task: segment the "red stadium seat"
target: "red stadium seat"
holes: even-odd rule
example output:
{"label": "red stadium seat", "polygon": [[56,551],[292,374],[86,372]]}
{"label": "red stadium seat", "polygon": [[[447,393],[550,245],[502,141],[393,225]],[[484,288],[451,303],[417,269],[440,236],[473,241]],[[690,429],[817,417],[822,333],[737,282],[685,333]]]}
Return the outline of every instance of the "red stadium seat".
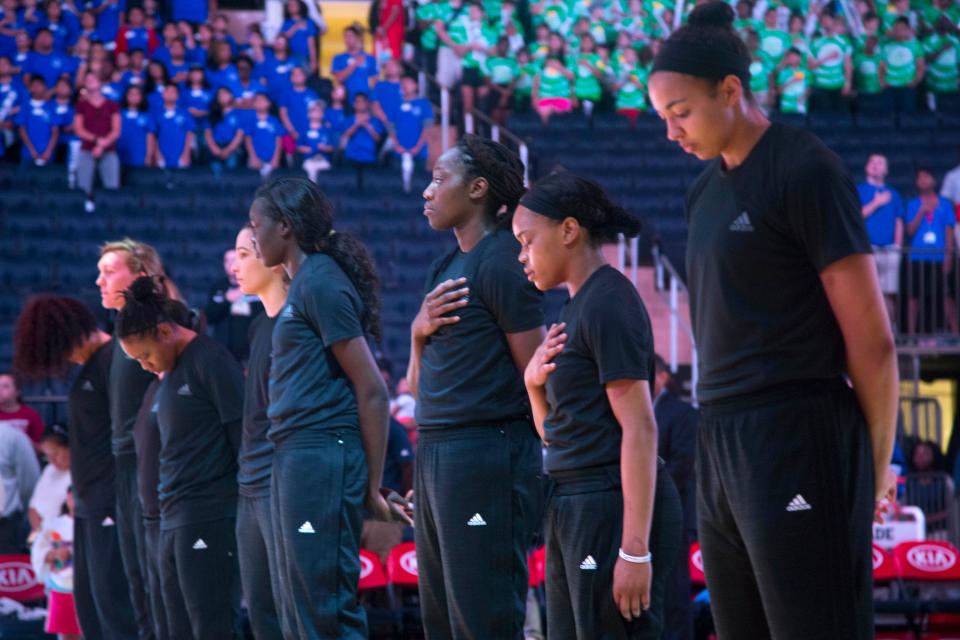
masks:
{"label": "red stadium seat", "polygon": [[892,581],[899,577],[899,572],[896,560],[892,554],[874,543],[872,552],[873,572],[873,578],[875,583],[887,583]]}
{"label": "red stadium seat", "polygon": [[929,541],[905,542],[897,545],[894,550],[894,556],[899,566],[902,577],[906,580],[921,582],[947,582],[960,581],[960,554],[954,546],[947,542],[942,541],[928,540]]}
{"label": "red stadium seat", "polygon": [[366,549],[361,549],[360,553],[361,573],[360,571],[359,590],[364,591],[374,589],[385,588],[388,584],[386,573],[378,556],[374,553]]}
{"label": "red stadium seat", "polygon": [[693,586],[705,586],[705,576],[703,568],[703,561],[699,543],[694,541],[689,550],[688,562],[691,582]]}
{"label": "red stadium seat", "polygon": [[539,547],[532,552],[528,558],[528,584],[530,588],[536,588],[545,582],[545,568],[546,558],[545,547]]}
{"label": "red stadium seat", "polygon": [[32,602],[44,599],[44,587],[36,579],[29,555],[9,554],[11,555],[0,555],[0,597],[8,598],[20,602]]}
{"label": "red stadium seat", "polygon": [[390,552],[387,562],[387,576],[391,584],[404,586],[417,587],[418,583],[417,561],[414,542],[400,543]]}

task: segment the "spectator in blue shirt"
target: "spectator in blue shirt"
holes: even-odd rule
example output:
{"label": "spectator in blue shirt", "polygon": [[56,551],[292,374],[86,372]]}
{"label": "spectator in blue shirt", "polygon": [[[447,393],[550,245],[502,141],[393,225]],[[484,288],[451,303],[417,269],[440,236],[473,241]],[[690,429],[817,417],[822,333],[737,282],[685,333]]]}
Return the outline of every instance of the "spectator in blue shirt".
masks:
{"label": "spectator in blue shirt", "polygon": [[91,11],[97,15],[97,32],[101,41],[108,44],[108,48],[112,51],[119,30],[121,14],[126,11],[126,0],[88,0],[86,3],[86,9]]}
{"label": "spectator in blue shirt", "polygon": [[[922,301],[925,312],[938,316],[941,309],[945,309],[947,323],[951,332],[957,333],[957,311],[954,299],[953,276],[955,243],[954,238],[955,214],[952,202],[936,193],[937,184],[931,170],[921,168],[916,171],[917,196],[908,202],[906,217],[908,235],[911,239],[910,267],[908,289],[910,295],[909,308],[909,333],[916,334],[919,306]],[[921,331],[928,332],[937,330],[939,323],[937,317],[925,317]],[[921,296],[928,299],[921,301]]]}
{"label": "spectator in blue shirt", "polygon": [[372,94],[372,110],[375,116],[386,122],[393,122],[396,118],[402,99],[401,83],[402,69],[400,62],[391,58],[384,63],[384,78],[377,81]]}
{"label": "spectator in blue shirt", "polygon": [[16,50],[12,59],[13,65],[25,74],[26,69],[30,57],[33,52],[32,48],[33,44],[31,36],[27,32],[20,30],[15,37]]}
{"label": "spectator in blue shirt", "polygon": [[0,56],[0,109],[5,102],[10,101],[11,106],[28,98],[28,92],[19,76],[14,75],[14,70],[12,62],[10,58],[6,56]]}
{"label": "spectator in blue shirt", "polygon": [[187,53],[185,45],[182,40],[174,40],[169,47],[169,56],[163,61],[167,69],[171,81],[182,86],[186,83],[188,74],[192,66],[187,57]]}
{"label": "spectator in blue shirt", "polygon": [[42,29],[45,22],[45,17],[39,7],[39,3],[35,1],[31,2],[24,2],[22,7],[17,12],[17,25],[29,34],[31,38],[35,38],[41,28]]}
{"label": "spectator in blue shirt", "polygon": [[147,78],[145,84],[145,94],[147,101],[149,111],[157,118],[163,109],[163,96],[165,87],[171,83],[166,67],[161,61],[153,60],[147,64]]}
{"label": "spectator in blue shirt", "polygon": [[53,36],[48,29],[42,28],[37,34],[34,44],[34,48],[27,58],[23,71],[25,76],[41,76],[46,87],[51,90],[58,78],[65,73],[72,77],[76,70],[72,60],[68,55],[53,51]]}
{"label": "spectator in blue shirt", "polygon": [[235,108],[235,98],[227,87],[221,87],[216,92],[216,97],[211,109],[208,125],[204,133],[206,145],[212,158],[211,164],[215,175],[219,176],[224,166],[232,169],[237,167],[246,128],[239,110]]}
{"label": "spectator in blue shirt", "polygon": [[272,49],[264,52],[264,59],[255,72],[266,85],[268,94],[273,100],[279,101],[291,85],[290,80],[290,73],[297,63],[291,54],[288,40],[281,34],[275,38]]}
{"label": "spectator in blue shirt", "polygon": [[247,132],[246,145],[250,168],[259,171],[264,178],[279,166],[281,155],[281,143],[280,139],[283,134],[283,127],[275,117],[270,115],[271,101],[265,93],[259,93],[255,99],[255,117]]}
{"label": "spectator in blue shirt", "polygon": [[284,14],[285,19],[281,27],[281,32],[289,42],[292,55],[300,60],[300,64],[307,66],[311,73],[315,73],[317,69],[317,37],[319,33],[317,27],[307,15],[306,7],[301,0],[286,0]]}
{"label": "spectator in blue shirt", "polygon": [[229,44],[220,40],[211,44],[210,51],[210,63],[207,69],[207,79],[212,89],[216,89],[222,86],[229,88],[235,94],[239,92],[239,75],[236,67],[232,62],[232,54]]}
{"label": "spectator in blue shirt", "polygon": [[238,111],[238,115],[244,120],[244,127],[251,122],[254,116],[254,99],[258,93],[265,91],[265,86],[258,77],[253,75],[254,63],[249,56],[241,55],[236,61],[239,83],[234,89],[235,107]]}
{"label": "spectator in blue shirt", "polygon": [[280,108],[280,119],[289,135],[294,141],[298,140],[307,129],[308,123],[308,108],[320,100],[318,95],[306,86],[307,75],[303,68],[295,67],[290,74],[291,86],[285,93]]}
{"label": "spectator in blue shirt", "polygon": [[118,152],[122,165],[127,166],[140,167],[152,165],[156,150],[156,122],[150,113],[142,87],[133,84],[127,88],[121,104],[121,133],[118,142]]}
{"label": "spectator in blue shirt", "polygon": [[229,23],[226,14],[221,14],[216,15],[210,22],[213,40],[226,42],[230,47],[232,57],[237,55],[239,48],[236,41],[229,32]]}
{"label": "spectator in blue shirt", "polygon": [[76,39],[85,38],[89,41],[99,40],[96,29],[97,24],[95,14],[91,11],[83,11],[80,15],[80,30]]}
{"label": "spectator in blue shirt", "polygon": [[896,297],[899,290],[900,276],[901,251],[903,240],[903,204],[899,193],[885,184],[888,171],[888,163],[886,157],[880,154],[871,154],[865,167],[866,181],[858,185],[858,192],[869,237],[874,248],[874,259],[877,266],[881,289],[885,299],[889,316],[892,322],[896,319]]}
{"label": "spectator in blue shirt", "polygon": [[370,94],[370,80],[377,77],[378,71],[376,60],[373,56],[364,52],[361,28],[355,25],[345,28],[344,33],[344,42],[346,51],[334,57],[331,70],[337,81],[346,87],[350,101],[357,93]]}
{"label": "spectator in blue shirt", "polygon": [[415,159],[426,161],[428,153],[426,134],[426,127],[433,123],[434,117],[431,103],[425,98],[419,97],[417,79],[411,76],[405,76],[401,82],[403,95],[402,100],[392,123],[394,128],[394,137],[393,144],[395,152],[401,156],[408,153]]}
{"label": "spectator in blue shirt", "polygon": [[193,119],[197,127],[195,133],[200,135],[206,127],[211,105],[213,98],[213,93],[210,89],[206,80],[203,67],[199,65],[193,65],[189,70],[187,86],[183,94],[181,102]]}
{"label": "spectator in blue shirt", "polygon": [[344,124],[346,128],[341,138],[341,145],[344,149],[344,156],[349,160],[361,165],[369,165],[375,163],[377,158],[377,148],[386,130],[384,123],[371,114],[369,98],[363,93],[357,93],[353,100],[353,114],[347,118]]}
{"label": "spectator in blue shirt", "polygon": [[157,60],[167,65],[171,58],[171,48],[174,42],[180,41],[181,37],[174,23],[167,23],[163,28],[161,32],[162,42],[150,55],[151,60]]}
{"label": "spectator in blue shirt", "polygon": [[145,15],[142,7],[138,6],[130,7],[127,16],[127,22],[121,38],[123,42],[123,49],[128,52],[138,49],[148,53],[151,43],[151,37],[152,31],[145,25]]}
{"label": "spectator in blue shirt", "polygon": [[72,189],[76,187],[77,177],[78,156],[80,149],[80,140],[75,134],[74,128],[75,112],[73,87],[66,78],[62,77],[57,81],[54,91],[54,111],[59,129],[59,138],[58,145],[67,148],[66,154],[68,173],[68,186]]}
{"label": "spectator in blue shirt", "polygon": [[331,105],[326,108],[324,114],[324,125],[339,139],[346,127],[344,125],[347,116],[345,107],[346,91],[343,86],[336,86],[331,93]]}
{"label": "spectator in blue shirt", "polygon": [[322,103],[318,101],[311,105],[308,112],[308,126],[297,142],[297,153],[303,157],[302,167],[310,180],[316,182],[318,172],[330,169],[330,156],[334,151],[335,138],[331,131],[323,125],[324,111]]}
{"label": "spectator in blue shirt", "polygon": [[31,98],[27,104],[22,105],[17,117],[19,137],[23,145],[21,152],[21,164],[34,164],[38,166],[44,166],[50,161],[56,148],[59,132],[53,105],[47,98],[48,92],[43,77],[38,75],[33,77],[30,82],[30,94]]}
{"label": "spectator in blue shirt", "polygon": [[73,47],[79,34],[79,22],[73,14],[64,12],[59,0],[48,1],[45,6],[45,16],[44,26],[51,31],[54,42],[54,50],[63,53]]}
{"label": "spectator in blue shirt", "polygon": [[157,165],[163,168],[185,168],[191,166],[191,153],[194,141],[194,132],[195,126],[191,117],[184,109],[179,106],[179,90],[176,84],[168,84],[163,91],[163,106],[162,111],[157,119]]}

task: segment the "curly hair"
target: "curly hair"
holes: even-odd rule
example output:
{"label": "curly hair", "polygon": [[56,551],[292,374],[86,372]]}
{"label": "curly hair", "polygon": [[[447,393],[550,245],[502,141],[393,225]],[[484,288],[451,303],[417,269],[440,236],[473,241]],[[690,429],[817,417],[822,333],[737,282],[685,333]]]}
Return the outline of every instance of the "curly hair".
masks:
{"label": "curly hair", "polygon": [[555,203],[564,216],[576,219],[581,226],[587,229],[594,244],[616,241],[620,233],[630,238],[639,235],[642,226],[640,220],[629,213],[621,206],[611,200],[603,188],[595,182],[566,171],[561,171],[549,175],[535,183],[531,190],[531,196],[539,195]]}
{"label": "curly hair", "polygon": [[50,376],[62,376],[67,370],[70,355],[98,330],[94,313],[82,302],[74,298],[49,294],[38,294],[29,298],[15,325],[14,338],[14,370],[24,377],[34,379]]}
{"label": "curly hair", "polygon": [[333,206],[316,184],[304,178],[291,178],[277,178],[261,186],[255,194],[254,201],[260,201],[262,213],[274,220],[284,219],[290,226],[301,250],[308,254],[324,253],[334,260],[344,272],[358,292],[363,304],[362,324],[367,332],[378,342],[382,339],[380,313],[379,279],[374,261],[366,247],[350,234],[334,230]]}
{"label": "curly hair", "polygon": [[503,145],[494,141],[475,135],[469,134],[463,136],[456,145],[459,160],[464,170],[464,177],[469,180],[483,177],[487,181],[488,185],[485,213],[496,227],[506,227],[510,225],[513,213],[519,200],[526,190],[524,184],[524,167],[518,156]]}

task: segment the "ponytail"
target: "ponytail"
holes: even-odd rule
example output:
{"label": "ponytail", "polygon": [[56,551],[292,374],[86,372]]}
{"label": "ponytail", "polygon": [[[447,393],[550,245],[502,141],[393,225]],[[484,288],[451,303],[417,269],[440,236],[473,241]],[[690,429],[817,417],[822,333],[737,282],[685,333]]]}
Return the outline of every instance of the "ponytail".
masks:
{"label": "ponytail", "polygon": [[337,263],[356,289],[363,304],[361,320],[366,332],[379,342],[382,338],[380,315],[379,279],[373,258],[364,245],[348,233],[335,231],[333,227],[333,207],[329,200],[316,184],[304,178],[279,178],[262,185],[256,192],[255,199],[260,201],[263,214],[275,220],[284,219],[290,227],[301,250],[308,254],[325,253]]}
{"label": "ponytail", "polygon": [[485,213],[494,226],[501,228],[510,227],[514,210],[525,191],[524,180],[524,167],[518,156],[501,144],[472,134],[462,136],[456,147],[467,179],[484,178],[488,184]]}

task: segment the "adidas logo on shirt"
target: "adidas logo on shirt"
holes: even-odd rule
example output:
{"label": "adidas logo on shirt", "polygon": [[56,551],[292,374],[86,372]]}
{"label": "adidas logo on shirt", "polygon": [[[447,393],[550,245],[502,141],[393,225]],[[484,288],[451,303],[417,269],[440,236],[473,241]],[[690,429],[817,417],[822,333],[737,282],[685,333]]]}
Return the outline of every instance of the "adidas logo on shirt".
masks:
{"label": "adidas logo on shirt", "polygon": [[192,392],[188,384],[184,384],[183,386],[178,389],[177,393],[181,396],[193,396]]}
{"label": "adidas logo on shirt", "polygon": [[105,517],[101,524],[102,527],[105,527],[114,526],[115,524],[114,520],[109,516],[108,516],[106,517]]}
{"label": "adidas logo on shirt", "polygon": [[89,380],[85,380],[81,387],[82,391],[94,391],[95,389],[91,381]]}
{"label": "adidas logo on shirt", "polygon": [[580,564],[580,570],[597,570],[598,566],[595,560],[592,555],[588,555]]}
{"label": "adidas logo on shirt", "polygon": [[195,550],[204,550],[208,548],[207,544],[201,539],[203,538],[198,538],[198,539],[194,544],[192,548]]}
{"label": "adidas logo on shirt", "polygon": [[305,534],[315,534],[316,532],[310,521],[306,521],[299,527],[298,532]]}
{"label": "adidas logo on shirt", "polygon": [[806,510],[811,510],[812,506],[804,499],[802,495],[798,494],[791,501],[786,508],[786,511],[791,512],[801,511]]}
{"label": "adidas logo on shirt", "polygon": [[468,520],[467,525],[470,526],[486,526],[487,524],[486,522],[478,512]]}
{"label": "adidas logo on shirt", "polygon": [[729,228],[731,231],[738,232],[751,232],[755,230],[746,211],[743,211],[732,223]]}

